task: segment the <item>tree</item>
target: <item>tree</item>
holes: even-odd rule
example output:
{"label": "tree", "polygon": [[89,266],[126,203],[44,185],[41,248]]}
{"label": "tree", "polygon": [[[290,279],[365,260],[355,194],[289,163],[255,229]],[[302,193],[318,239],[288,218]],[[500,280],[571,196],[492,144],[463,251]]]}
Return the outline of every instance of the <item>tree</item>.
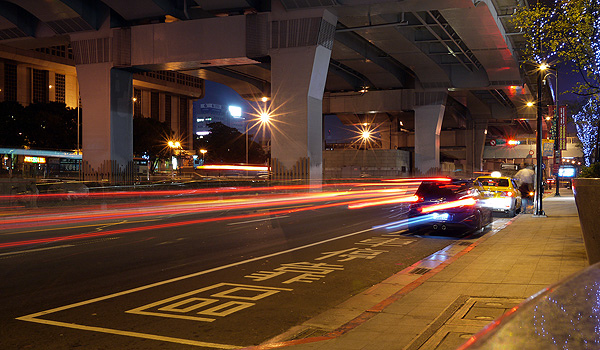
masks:
{"label": "tree", "polygon": [[[219,122],[207,124],[211,129],[210,133],[202,139],[197,139],[194,146],[195,149],[207,149],[205,160],[208,163],[244,163],[246,158],[246,139],[244,134],[240,133],[237,129],[229,127]],[[260,145],[252,140],[253,136],[248,134],[248,158],[250,163],[261,164],[266,161],[266,155]]]}
{"label": "tree", "polygon": [[538,63],[545,63],[555,61],[552,63],[571,63],[575,72],[581,75],[581,80],[572,91],[577,94],[590,97],[584,105],[573,115],[578,137],[582,144],[585,164],[589,166],[593,152],[598,143],[599,122],[600,66],[600,2],[596,0],[557,0],[552,7],[538,3],[531,8],[524,6],[519,7],[513,19],[514,23],[521,29],[526,40],[525,58]]}
{"label": "tree", "polygon": [[22,148],[29,145],[25,134],[27,128],[23,119],[23,106],[16,102],[8,101],[0,103],[0,146],[12,148]]}
{"label": "tree", "polygon": [[582,147],[584,158],[585,166],[590,166],[592,155],[598,144],[598,135],[600,119],[600,104],[598,100],[592,97],[587,102],[581,109],[579,112],[573,115],[573,119],[577,129],[577,133],[583,147]]}
{"label": "tree", "polygon": [[25,124],[27,127],[28,146],[32,148],[49,149],[75,149],[77,146],[77,110],[66,107],[65,103],[55,102],[47,103],[33,103],[23,109]]}
{"label": "tree", "polygon": [[583,95],[594,95],[600,93],[600,3],[596,0],[557,0],[553,7],[538,3],[534,7],[520,6],[513,17],[513,23],[522,31],[526,41],[525,58],[538,63],[553,62],[573,62],[574,70],[581,75],[582,79],[575,88],[573,92]]}
{"label": "tree", "polygon": [[8,101],[0,103],[0,145],[7,147],[20,148],[25,147],[43,149],[75,149],[77,145],[77,110],[69,108],[63,103],[56,102],[31,104],[25,108],[18,103]]}
{"label": "tree", "polygon": [[133,117],[133,149],[134,155],[139,157],[146,156],[150,158],[150,164],[153,164],[155,160],[168,158],[170,155],[170,150],[167,144],[167,140],[171,139],[173,132],[167,124],[154,119],[138,116]]}

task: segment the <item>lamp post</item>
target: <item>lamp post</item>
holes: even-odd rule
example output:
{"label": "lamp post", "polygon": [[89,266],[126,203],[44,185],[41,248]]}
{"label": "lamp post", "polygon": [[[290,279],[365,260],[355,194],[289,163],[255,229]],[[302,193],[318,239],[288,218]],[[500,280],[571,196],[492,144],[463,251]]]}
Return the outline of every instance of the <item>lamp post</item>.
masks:
{"label": "lamp post", "polygon": [[[174,150],[176,149],[180,149],[181,147],[181,143],[178,141],[169,140],[168,143],[171,153],[171,161],[173,161]],[[174,162],[172,166],[172,170],[177,170],[178,166]]]}
{"label": "lamp post", "polygon": [[[268,126],[271,122],[271,112],[264,107],[258,110],[258,114],[253,116],[258,116],[258,119],[250,120],[246,121],[245,133],[246,145],[246,164],[249,164],[249,146],[248,133],[249,129],[250,129],[258,124],[262,127],[263,126]],[[249,121],[255,121],[255,124],[249,127]],[[266,97],[263,97],[262,99],[263,103],[267,101]]]}
{"label": "lamp post", "polygon": [[205,149],[201,149],[200,152],[202,155],[202,165],[206,164],[205,163],[205,155],[207,152],[207,150]]}
{"label": "lamp post", "polygon": [[536,167],[535,204],[535,211],[534,216],[541,217],[546,217],[545,213],[543,210],[543,204],[542,200],[543,196],[543,176],[542,169],[543,165],[542,152],[542,125],[543,121],[542,112],[542,75],[549,66],[544,63],[539,66],[537,77],[537,116],[536,149],[536,157],[537,163]]}
{"label": "lamp post", "polygon": [[[549,75],[554,75],[556,79],[555,90],[555,105],[553,118],[554,134],[554,149],[553,147],[554,155],[554,164],[557,164],[559,159],[561,159],[561,154],[559,142],[559,123],[558,125],[559,117],[559,106],[558,75],[558,69],[555,67],[551,67],[547,68],[555,71],[555,73],[549,73],[545,75],[544,79]],[[557,168],[555,188],[555,197],[560,196],[559,189],[560,180],[558,170]]]}

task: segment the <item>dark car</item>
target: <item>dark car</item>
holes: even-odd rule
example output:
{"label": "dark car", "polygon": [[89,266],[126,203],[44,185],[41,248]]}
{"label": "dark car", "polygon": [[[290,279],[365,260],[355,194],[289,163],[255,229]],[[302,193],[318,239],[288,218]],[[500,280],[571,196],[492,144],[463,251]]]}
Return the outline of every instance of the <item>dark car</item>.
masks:
{"label": "dark car", "polygon": [[461,233],[466,233],[482,229],[492,222],[492,211],[482,205],[481,195],[471,181],[452,179],[423,180],[415,194],[419,197],[418,201],[410,205],[408,223],[409,231],[416,232],[425,230],[430,231],[449,231]]}

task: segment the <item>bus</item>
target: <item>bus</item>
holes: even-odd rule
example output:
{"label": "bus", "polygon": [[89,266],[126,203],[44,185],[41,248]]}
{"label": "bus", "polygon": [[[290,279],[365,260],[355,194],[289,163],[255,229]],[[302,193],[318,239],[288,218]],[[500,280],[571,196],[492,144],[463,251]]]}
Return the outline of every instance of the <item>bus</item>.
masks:
{"label": "bus", "polygon": [[82,158],[81,152],[73,151],[60,151],[42,150],[22,149],[0,148],[0,175],[18,176],[38,178],[78,178],[79,176]]}

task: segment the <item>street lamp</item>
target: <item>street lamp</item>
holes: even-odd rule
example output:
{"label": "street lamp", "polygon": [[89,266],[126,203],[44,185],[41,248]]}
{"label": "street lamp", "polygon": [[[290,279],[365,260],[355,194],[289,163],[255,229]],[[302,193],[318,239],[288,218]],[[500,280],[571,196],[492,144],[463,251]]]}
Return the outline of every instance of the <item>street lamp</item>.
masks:
{"label": "street lamp", "polygon": [[205,163],[205,155],[207,152],[207,150],[205,149],[200,149],[200,153],[202,154],[202,165],[206,164]]}
{"label": "street lamp", "polygon": [[[253,120],[252,119],[247,121],[245,130],[246,142],[246,164],[249,164],[249,146],[248,133],[249,129],[250,129],[256,125],[259,125],[260,127],[267,126],[271,123],[272,114],[266,108],[261,110],[260,110],[258,114],[258,118]],[[249,125],[250,121],[254,121],[254,125]],[[266,102],[266,98],[263,98],[263,101]]]}
{"label": "street lamp", "polygon": [[[555,67],[549,67],[549,65],[546,69],[554,70],[554,73],[551,72],[546,74],[543,79],[545,80],[548,76],[552,75],[556,78],[555,91],[555,105],[553,119],[552,123],[554,127],[554,145],[553,149],[554,153],[554,164],[557,164],[559,159],[561,158],[561,153],[558,136],[559,132],[558,128],[559,126],[558,122],[559,118],[559,103],[558,78],[558,69]],[[560,181],[558,173],[558,170],[556,170],[556,182],[555,197],[560,196],[559,189],[559,185]]]}
{"label": "street lamp", "polygon": [[176,170],[178,166],[177,164],[177,160],[176,158],[174,163],[173,160],[174,156],[173,158],[174,151],[175,149],[179,149],[181,148],[181,144],[180,141],[173,140],[169,140],[167,143],[170,149],[171,157],[171,161],[173,162],[172,167],[173,170]]}
{"label": "street lamp", "polygon": [[536,152],[536,157],[537,163],[536,167],[535,204],[535,211],[534,216],[541,217],[546,217],[545,213],[543,210],[543,176],[542,169],[543,165],[542,152],[542,125],[543,121],[542,98],[542,81],[544,72],[550,67],[544,63],[538,67],[537,82],[537,103],[536,107],[537,111]]}
{"label": "street lamp", "polygon": [[361,132],[361,137],[364,143],[368,143],[371,139],[371,131],[369,130],[365,130]]}

